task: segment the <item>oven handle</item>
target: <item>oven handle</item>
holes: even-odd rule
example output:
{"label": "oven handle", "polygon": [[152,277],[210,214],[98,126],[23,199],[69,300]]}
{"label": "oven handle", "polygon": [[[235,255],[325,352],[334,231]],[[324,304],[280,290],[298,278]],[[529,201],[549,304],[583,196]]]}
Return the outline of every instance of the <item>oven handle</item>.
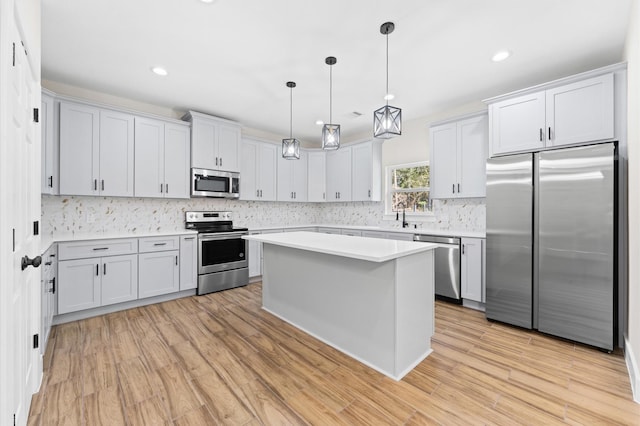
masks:
{"label": "oven handle", "polygon": [[248,232],[225,232],[221,233],[205,234],[200,234],[198,237],[199,241],[207,241],[227,239],[232,239],[229,237],[235,237],[240,238],[244,235],[248,235]]}

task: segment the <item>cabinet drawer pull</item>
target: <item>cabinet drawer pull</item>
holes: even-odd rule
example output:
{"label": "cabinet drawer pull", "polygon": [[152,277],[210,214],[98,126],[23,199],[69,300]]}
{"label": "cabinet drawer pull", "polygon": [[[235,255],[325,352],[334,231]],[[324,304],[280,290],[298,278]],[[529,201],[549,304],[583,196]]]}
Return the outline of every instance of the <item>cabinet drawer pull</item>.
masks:
{"label": "cabinet drawer pull", "polygon": [[98,247],[91,249],[94,251],[98,251],[107,250],[110,248],[106,247]]}
{"label": "cabinet drawer pull", "polygon": [[183,239],[188,240],[193,240],[196,238],[194,237],[186,237]]}
{"label": "cabinet drawer pull", "polygon": [[163,246],[167,244],[166,242],[161,242],[163,243],[154,243],[154,246]]}

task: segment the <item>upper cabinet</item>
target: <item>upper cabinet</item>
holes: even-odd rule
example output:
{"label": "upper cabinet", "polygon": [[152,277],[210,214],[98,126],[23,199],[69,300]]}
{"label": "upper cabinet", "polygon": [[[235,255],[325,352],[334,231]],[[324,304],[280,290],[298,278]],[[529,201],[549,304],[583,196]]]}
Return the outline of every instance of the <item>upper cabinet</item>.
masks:
{"label": "upper cabinet", "polygon": [[190,134],[188,125],[181,125],[148,118],[135,117],[135,196],[142,197],[189,198],[190,194],[189,188]]}
{"label": "upper cabinet", "polygon": [[282,157],[282,155],[278,156],[277,177],[277,201],[289,201],[300,202],[307,201],[307,151],[301,150],[299,159],[287,159]]}
{"label": "upper cabinet", "polygon": [[430,146],[431,150],[430,161],[431,183],[430,182],[431,197],[435,199],[482,197],[486,196],[486,174],[485,165],[487,157],[488,134],[487,125],[488,120],[486,114],[482,113],[452,121],[435,125],[430,128]]}
{"label": "upper cabinet", "polygon": [[382,164],[381,160],[382,154],[382,141],[376,140],[351,146],[352,152],[351,171],[352,169],[352,188],[351,201],[380,201],[382,192],[381,188],[382,180],[381,176],[382,172]]}
{"label": "upper cabinet", "polygon": [[240,163],[239,159],[241,132],[240,126],[230,121],[192,111],[189,111],[183,118],[192,123],[191,144],[191,167],[212,170],[219,170],[240,172]]}
{"label": "upper cabinet", "polygon": [[62,101],[60,107],[60,193],[74,195],[133,196],[134,174],[134,119],[132,115],[72,102]]}
{"label": "upper cabinet", "polygon": [[241,143],[241,157],[240,172],[241,176],[240,187],[240,200],[276,201],[276,180],[277,158],[279,146],[275,144],[244,138]]}
{"label": "upper cabinet", "polygon": [[314,151],[307,151],[307,177],[308,187],[307,200],[310,202],[322,202],[326,201],[326,152],[322,150]]}
{"label": "upper cabinet", "polygon": [[337,150],[327,152],[326,157],[326,180],[327,184],[326,197],[327,201],[351,201],[352,179],[351,171],[352,147],[342,147]]}
{"label": "upper cabinet", "polygon": [[43,91],[41,98],[41,111],[40,115],[41,131],[41,159],[42,163],[41,184],[41,193],[46,194],[55,195],[59,193],[58,152],[58,144],[56,136],[57,123],[57,113],[55,110],[55,100],[52,95]]}
{"label": "upper cabinet", "polygon": [[614,72],[597,71],[573,77],[532,89],[521,91],[513,95],[507,95],[487,100],[489,104],[491,156],[509,153],[534,151],[561,146],[580,144],[597,141],[611,140],[615,137],[614,124]]}

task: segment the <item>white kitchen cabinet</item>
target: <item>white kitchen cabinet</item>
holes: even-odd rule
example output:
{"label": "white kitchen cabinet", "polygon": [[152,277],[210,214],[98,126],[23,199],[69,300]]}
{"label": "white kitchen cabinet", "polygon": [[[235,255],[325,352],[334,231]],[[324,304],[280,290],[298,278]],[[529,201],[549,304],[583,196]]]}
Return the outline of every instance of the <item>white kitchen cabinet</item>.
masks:
{"label": "white kitchen cabinet", "polygon": [[326,157],[326,170],[327,192],[326,197],[327,201],[351,201],[351,187],[352,183],[351,166],[351,161],[352,151],[350,147],[343,147],[337,150],[327,152]]}
{"label": "white kitchen cabinet", "polygon": [[139,298],[143,298],[176,292],[180,290],[180,269],[179,265],[180,251],[180,244],[178,236],[171,236],[167,237],[157,237],[141,238],[139,242],[139,248],[138,261],[139,265],[138,286],[138,290]]}
{"label": "white kitchen cabinet", "polygon": [[461,238],[461,292],[462,298],[479,302],[484,303],[483,274],[484,267],[483,264],[483,239],[477,238]]}
{"label": "white kitchen cabinet", "polygon": [[413,241],[413,233],[405,232],[407,233],[401,232],[389,232],[385,234],[385,238],[394,240]]}
{"label": "white kitchen cabinet", "polygon": [[310,202],[322,202],[326,201],[326,151],[307,151],[307,175],[308,189],[307,200]]}
{"label": "white kitchen cabinet", "polygon": [[101,258],[101,305],[104,306],[137,299],[138,295],[137,279],[138,271],[138,260],[135,254],[126,255],[107,257]]}
{"label": "white kitchen cabinet", "polygon": [[240,171],[241,175],[240,194],[240,199],[245,200],[276,201],[277,160],[278,150],[279,146],[271,143],[259,141],[243,138],[241,145],[241,158]]}
{"label": "white kitchen cabinet", "polygon": [[361,234],[362,237],[373,238],[379,238],[383,239],[386,238],[384,232],[376,231],[362,231]]}
{"label": "white kitchen cabinet", "polygon": [[486,165],[488,142],[487,115],[483,114],[435,125],[430,128],[430,137],[431,155],[430,165],[431,181],[430,185],[431,193],[431,198],[437,199],[444,198],[458,198],[481,197],[486,196]]}
{"label": "white kitchen cabinet", "polygon": [[342,234],[342,229],[340,228],[320,227],[318,227],[318,231],[316,232],[331,234]]}
{"label": "white kitchen cabinet", "polygon": [[55,310],[57,271],[57,244],[54,243],[42,256],[43,267],[41,273],[41,341],[40,350],[42,355],[45,352],[52,324],[53,317],[55,314]]}
{"label": "white kitchen cabinet", "polygon": [[60,149],[60,193],[74,195],[133,196],[134,180],[134,146],[133,115],[97,108],[92,106],[63,101],[60,105],[59,139]]}
{"label": "white kitchen cabinet", "polygon": [[180,291],[184,290],[197,288],[198,281],[197,260],[197,235],[180,236],[180,286],[179,284]]}
{"label": "white kitchen cabinet", "polygon": [[362,236],[362,232],[358,230],[348,229],[342,229],[341,232],[342,235],[355,236]]}
{"label": "white kitchen cabinet", "polygon": [[57,290],[58,314],[62,314],[137,299],[137,239],[115,239],[111,240],[80,241],[58,244],[58,280]]}
{"label": "white kitchen cabinet", "polygon": [[58,117],[55,108],[55,100],[52,94],[43,91],[41,97],[41,109],[39,118],[41,125],[41,159],[42,163],[41,184],[41,194],[57,195],[59,192],[59,173],[58,169],[59,159],[59,148],[56,129],[58,128],[56,121]]}
{"label": "white kitchen cabinet", "polygon": [[[255,277],[261,275],[262,252],[262,243],[255,241],[248,241],[248,263],[249,277]],[[250,232],[249,235],[256,235],[261,234],[261,232]]]}
{"label": "white kitchen cabinet", "polygon": [[212,170],[219,170],[239,172],[241,167],[239,162],[241,130],[240,126],[233,122],[193,111],[189,111],[183,118],[191,122],[192,126],[191,139],[191,167]]}
{"label": "white kitchen cabinet", "polygon": [[352,152],[352,188],[351,201],[381,201],[382,185],[382,141],[376,140],[371,141],[351,146]]}
{"label": "white kitchen cabinet", "polygon": [[307,151],[301,150],[299,159],[287,159],[279,156],[277,162],[277,200],[282,201],[303,202],[307,201]]}
{"label": "white kitchen cabinet", "polygon": [[542,149],[610,139],[614,138],[614,77],[613,72],[561,85],[553,84],[547,89],[510,97],[502,97],[489,100],[489,111],[491,130],[491,156],[516,152],[536,151]]}
{"label": "white kitchen cabinet", "polygon": [[188,126],[165,122],[149,118],[135,117],[135,196],[140,197],[173,198],[189,198],[190,194],[189,178],[190,174],[189,160],[190,154],[189,130]]}

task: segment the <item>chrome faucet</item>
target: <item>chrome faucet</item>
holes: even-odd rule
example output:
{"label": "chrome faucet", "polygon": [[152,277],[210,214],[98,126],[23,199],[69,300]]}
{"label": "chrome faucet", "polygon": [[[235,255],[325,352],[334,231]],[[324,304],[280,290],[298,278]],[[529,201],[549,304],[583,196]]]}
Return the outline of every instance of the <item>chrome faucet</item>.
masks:
{"label": "chrome faucet", "polygon": [[403,208],[402,215],[402,227],[405,228],[409,226],[409,224],[406,220],[405,212],[405,208]]}

